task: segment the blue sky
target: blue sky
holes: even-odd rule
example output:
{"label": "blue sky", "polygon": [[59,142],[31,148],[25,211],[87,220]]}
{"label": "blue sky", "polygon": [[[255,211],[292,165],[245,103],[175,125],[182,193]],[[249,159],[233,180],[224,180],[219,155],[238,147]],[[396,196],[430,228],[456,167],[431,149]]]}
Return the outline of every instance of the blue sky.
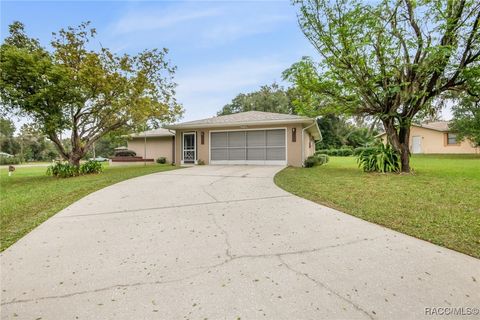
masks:
{"label": "blue sky", "polygon": [[120,53],[136,53],[146,48],[167,47],[170,51],[169,57],[178,68],[175,79],[178,84],[177,97],[186,110],[183,120],[191,120],[212,116],[224,105],[239,93],[252,91],[265,84],[270,84],[275,81],[281,83],[281,72],[305,55],[315,56],[314,49],[302,34],[297,24],[296,11],[289,1],[195,1],[189,2],[169,1],[1,1],[0,19],[1,35],[3,39],[10,23],[15,20],[23,21],[29,35],[40,39],[43,44],[47,44],[51,38],[51,32],[70,25],[77,25],[83,21],[91,21],[98,32],[96,43]]}

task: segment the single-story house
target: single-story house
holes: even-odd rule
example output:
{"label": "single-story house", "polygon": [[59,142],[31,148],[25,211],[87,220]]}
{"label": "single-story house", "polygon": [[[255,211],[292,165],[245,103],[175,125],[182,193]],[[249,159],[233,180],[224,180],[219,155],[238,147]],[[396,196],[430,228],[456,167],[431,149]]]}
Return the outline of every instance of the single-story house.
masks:
{"label": "single-story house", "polygon": [[[468,154],[479,153],[480,149],[474,146],[470,140],[466,139],[459,141],[456,134],[450,131],[448,121],[436,121],[422,124],[412,124],[410,131],[410,150],[412,154]],[[377,137],[381,138],[385,144],[387,141],[387,133],[380,133]]]}
{"label": "single-story house", "polygon": [[315,140],[321,140],[321,135],[316,119],[294,115],[254,111],[218,116],[205,119],[174,124],[166,126],[167,129],[175,130],[175,148],[174,158],[177,164],[196,164],[201,161],[206,164],[241,164],[302,166],[304,159],[315,153]]}
{"label": "single-story house", "polygon": [[158,129],[150,130],[143,132],[130,135],[128,142],[128,149],[134,151],[139,156],[146,159],[153,159],[155,160],[161,157],[165,157],[168,164],[169,163],[175,162],[174,155],[174,150],[175,132],[164,128],[160,128]]}

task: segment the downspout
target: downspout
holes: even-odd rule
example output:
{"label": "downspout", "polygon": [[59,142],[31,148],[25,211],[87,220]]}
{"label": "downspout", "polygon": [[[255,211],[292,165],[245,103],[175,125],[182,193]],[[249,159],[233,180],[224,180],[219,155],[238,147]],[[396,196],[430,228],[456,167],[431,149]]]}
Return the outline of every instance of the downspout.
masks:
{"label": "downspout", "polygon": [[318,117],[316,117],[314,121],[314,123],[304,128],[303,128],[301,133],[302,135],[301,139],[302,143],[301,148],[302,153],[301,157],[302,161],[302,166],[304,166],[305,157],[304,150],[305,152],[304,134],[306,130],[314,126],[316,126],[320,134],[320,141],[322,138],[321,133],[319,128],[318,125],[318,120],[317,122]]}
{"label": "downspout", "polygon": [[176,131],[171,131],[173,130],[168,129],[169,132],[173,134],[173,145],[172,152],[173,150],[172,160],[172,164],[175,164],[176,166]]}

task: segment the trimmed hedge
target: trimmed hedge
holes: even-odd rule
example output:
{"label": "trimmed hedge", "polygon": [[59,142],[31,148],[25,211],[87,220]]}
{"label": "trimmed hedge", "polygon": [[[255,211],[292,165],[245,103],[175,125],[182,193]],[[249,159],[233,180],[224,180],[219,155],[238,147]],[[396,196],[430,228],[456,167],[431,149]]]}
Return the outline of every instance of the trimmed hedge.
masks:
{"label": "trimmed hedge", "polygon": [[324,149],[318,150],[317,149],[316,154],[325,154],[331,156],[352,156],[353,154],[353,150],[349,148],[342,148],[340,149]]}

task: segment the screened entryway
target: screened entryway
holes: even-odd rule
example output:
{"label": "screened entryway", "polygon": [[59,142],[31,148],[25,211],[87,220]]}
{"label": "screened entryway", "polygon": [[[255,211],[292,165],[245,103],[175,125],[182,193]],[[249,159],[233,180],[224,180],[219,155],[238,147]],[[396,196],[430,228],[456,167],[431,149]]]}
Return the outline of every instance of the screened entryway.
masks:
{"label": "screened entryway", "polygon": [[222,132],[211,131],[210,135],[210,164],[261,164],[286,165],[286,129],[270,129],[267,130],[222,131]]}

